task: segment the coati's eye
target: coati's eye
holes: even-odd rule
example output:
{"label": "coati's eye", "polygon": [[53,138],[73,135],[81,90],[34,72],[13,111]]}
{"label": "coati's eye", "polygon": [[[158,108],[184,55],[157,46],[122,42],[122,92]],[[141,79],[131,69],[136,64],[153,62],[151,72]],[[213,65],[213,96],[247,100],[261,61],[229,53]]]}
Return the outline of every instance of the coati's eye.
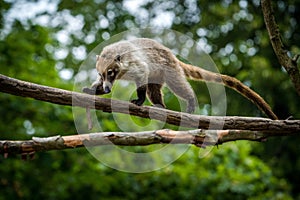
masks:
{"label": "coati's eye", "polygon": [[114,74],[113,70],[111,69],[110,68],[107,72],[108,77],[109,76],[113,76]]}

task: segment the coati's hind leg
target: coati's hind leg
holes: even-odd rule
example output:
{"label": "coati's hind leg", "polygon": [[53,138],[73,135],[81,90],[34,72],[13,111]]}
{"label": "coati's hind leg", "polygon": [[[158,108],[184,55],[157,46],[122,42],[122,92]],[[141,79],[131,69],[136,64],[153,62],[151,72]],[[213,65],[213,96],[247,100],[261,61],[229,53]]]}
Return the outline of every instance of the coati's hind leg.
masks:
{"label": "coati's hind leg", "polygon": [[163,101],[162,91],[161,93],[162,84],[160,84],[148,83],[147,86],[147,93],[148,97],[153,104],[153,105],[165,108],[165,105]]}
{"label": "coati's hind leg", "polygon": [[187,102],[187,106],[186,111],[187,113],[191,113],[195,111],[196,103],[196,98],[194,94],[194,92],[192,88],[188,82],[183,74],[183,73],[179,75],[178,72],[174,71],[172,71],[167,73],[166,82],[170,90],[174,92],[177,96],[183,99]]}

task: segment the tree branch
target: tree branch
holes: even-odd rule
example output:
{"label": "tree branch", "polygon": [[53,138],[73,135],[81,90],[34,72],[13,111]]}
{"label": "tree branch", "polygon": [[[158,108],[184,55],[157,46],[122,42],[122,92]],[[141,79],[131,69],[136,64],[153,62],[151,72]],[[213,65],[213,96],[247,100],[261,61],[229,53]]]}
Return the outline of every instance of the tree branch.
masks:
{"label": "tree branch", "polygon": [[230,117],[224,116],[203,116],[184,113],[148,106],[137,106],[131,103],[123,101],[102,98],[95,96],[49,87],[14,79],[0,74],[0,92],[8,93],[13,95],[33,98],[39,100],[56,104],[81,107],[86,108],[101,110],[105,112],[114,112],[128,114],[138,116],[144,118],[149,118],[162,121],[171,124],[183,127],[187,127],[197,129],[219,129],[246,130],[268,132],[271,134],[288,134],[300,132],[300,120],[272,120],[264,118],[250,117],[238,117],[234,116]]}
{"label": "tree branch", "polygon": [[281,65],[285,68],[291,79],[298,94],[299,96],[300,94],[300,75],[297,63],[298,56],[297,56],[293,59],[289,57],[282,41],[279,29],[279,27],[275,21],[274,12],[273,8],[271,4],[271,0],[261,0],[262,11],[264,16],[264,20],[266,25],[272,46],[280,64]]}
{"label": "tree branch", "polygon": [[44,138],[33,137],[32,140],[14,141],[0,141],[0,154],[8,155],[9,154],[31,154],[35,152],[54,150],[59,150],[71,148],[76,148],[86,146],[86,147],[104,145],[117,145],[136,146],[156,144],[193,144],[199,147],[205,147],[209,145],[218,145],[227,142],[240,140],[263,141],[270,136],[281,136],[286,134],[263,133],[265,132],[242,130],[203,130],[199,129],[186,131],[174,131],[166,129],[162,130],[139,132],[112,132],[94,133],[65,136],[55,136]]}

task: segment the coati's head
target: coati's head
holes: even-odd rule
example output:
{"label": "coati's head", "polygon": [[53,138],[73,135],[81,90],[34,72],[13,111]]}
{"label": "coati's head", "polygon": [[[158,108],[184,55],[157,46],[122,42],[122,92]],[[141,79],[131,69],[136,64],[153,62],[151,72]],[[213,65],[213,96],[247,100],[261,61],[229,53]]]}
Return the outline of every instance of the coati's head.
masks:
{"label": "coati's head", "polygon": [[98,70],[99,78],[98,84],[95,88],[97,92],[97,87],[103,87],[102,91],[104,91],[104,94],[110,93],[114,82],[117,78],[120,73],[121,55],[115,55],[113,56],[108,54],[102,53],[101,54],[96,56],[97,60],[96,66],[97,72]]}

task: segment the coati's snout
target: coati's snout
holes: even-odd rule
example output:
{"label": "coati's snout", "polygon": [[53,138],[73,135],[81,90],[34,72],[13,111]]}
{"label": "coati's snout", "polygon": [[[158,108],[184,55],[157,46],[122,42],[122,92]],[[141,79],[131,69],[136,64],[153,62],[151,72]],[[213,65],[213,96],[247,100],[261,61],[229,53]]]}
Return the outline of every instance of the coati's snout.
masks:
{"label": "coati's snout", "polygon": [[111,92],[113,84],[115,80],[117,71],[115,69],[114,72],[111,72],[109,69],[108,72],[104,74],[99,74],[99,79],[92,84],[90,88],[85,87],[82,91],[85,93],[93,95],[96,95],[107,94]]}
{"label": "coati's snout", "polygon": [[105,94],[107,94],[111,92],[111,90],[107,85],[104,89]]}
{"label": "coati's snout", "polygon": [[108,81],[104,81],[103,88],[105,94],[107,94],[111,92],[112,84],[112,83]]}
{"label": "coati's snout", "polygon": [[106,94],[111,92],[113,84],[116,79],[119,72],[119,70],[117,66],[114,66],[114,68],[110,68],[105,71],[107,72],[104,72],[101,76],[101,77],[103,81],[103,89],[105,93]]}

